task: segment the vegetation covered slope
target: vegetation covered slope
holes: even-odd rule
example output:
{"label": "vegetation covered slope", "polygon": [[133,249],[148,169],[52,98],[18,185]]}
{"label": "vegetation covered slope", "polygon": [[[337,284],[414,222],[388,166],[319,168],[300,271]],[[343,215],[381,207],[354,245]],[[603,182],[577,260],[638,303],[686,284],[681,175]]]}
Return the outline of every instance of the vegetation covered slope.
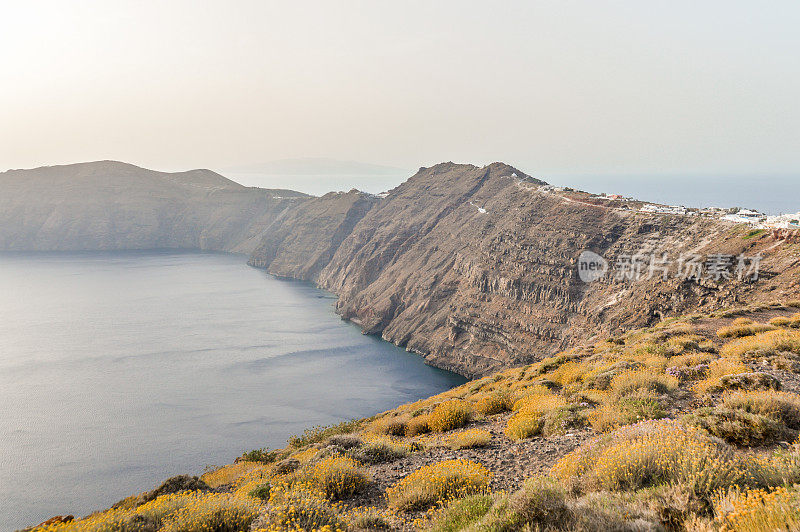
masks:
{"label": "vegetation covered slope", "polygon": [[161,248],[214,250],[250,253],[258,244],[267,225],[281,213],[309,197],[298,192],[244,187],[209,170],[196,170],[174,173],[158,172],[115,161],[97,162],[45,167],[28,170],[10,170],[0,174],[0,250],[117,250]]}
{"label": "vegetation covered slope", "polygon": [[172,481],[153,492],[123,500],[115,508],[78,521],[52,523],[37,530],[364,530],[500,531],[531,530],[709,530],[761,531],[797,528],[800,518],[800,394],[800,301],[667,319],[652,327],[578,346],[536,363],[490,375],[425,400],[407,404],[374,417],[311,430],[289,440],[287,448],[247,452],[233,464],[208,473],[189,484]]}

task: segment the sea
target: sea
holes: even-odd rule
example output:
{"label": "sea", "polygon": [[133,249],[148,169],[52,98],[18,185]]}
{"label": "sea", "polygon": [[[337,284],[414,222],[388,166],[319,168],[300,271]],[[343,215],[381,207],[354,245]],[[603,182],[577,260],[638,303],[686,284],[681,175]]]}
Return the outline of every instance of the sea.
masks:
{"label": "sea", "polygon": [[137,252],[33,253],[0,253],[0,530],[16,530],[58,514],[82,515],[107,507],[126,496],[150,489],[175,474],[200,474],[216,465],[228,464],[245,450],[283,447],[288,437],[309,428],[369,416],[401,404],[436,394],[466,381],[463,377],[425,365],[423,359],[376,337],[361,334],[359,328],[334,314],[335,297],[306,283],[278,279],[246,265],[246,256],[228,254],[145,251]]}

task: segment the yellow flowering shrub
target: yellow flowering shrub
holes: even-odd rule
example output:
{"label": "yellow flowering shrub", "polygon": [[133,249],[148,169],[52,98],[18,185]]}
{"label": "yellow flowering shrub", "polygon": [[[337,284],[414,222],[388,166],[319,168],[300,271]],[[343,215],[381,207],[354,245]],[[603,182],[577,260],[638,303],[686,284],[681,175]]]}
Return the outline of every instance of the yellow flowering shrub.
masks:
{"label": "yellow flowering shrub", "polygon": [[240,461],[203,474],[200,479],[213,488],[232,483],[247,473],[254,470],[263,470],[268,467],[258,462],[252,462]]}
{"label": "yellow flowering shrub", "polygon": [[727,357],[737,359],[752,351],[773,352],[785,351],[800,354],[800,331],[792,331],[783,329],[763,333],[752,336],[730,341],[721,348],[720,353],[723,357]]}
{"label": "yellow flowering shrub", "polygon": [[403,511],[426,509],[454,498],[480,492],[486,488],[492,474],[482,465],[471,461],[463,460],[451,460],[425,466],[415,471],[385,491],[389,507]]}
{"label": "yellow flowering shrub", "polygon": [[427,423],[430,429],[435,432],[443,432],[459,428],[467,424],[471,417],[471,411],[470,407],[466,402],[459,400],[451,400],[438,404],[428,416]]}
{"label": "yellow flowering shrub", "polygon": [[572,481],[589,490],[632,490],[661,484],[678,483],[701,496],[707,496],[717,489],[734,485],[755,485],[761,478],[762,471],[757,463],[740,457],[727,445],[712,439],[696,429],[686,427],[676,421],[648,421],[624,427],[608,435],[598,437],[562,458],[552,467],[552,475],[564,481]]}
{"label": "yellow flowering shrub", "polygon": [[266,517],[269,524],[268,532],[302,532],[309,531],[342,532],[350,528],[344,514],[346,510],[340,503],[333,503],[326,499],[317,486],[299,482],[292,484],[280,483],[271,490],[269,502],[269,511]]}
{"label": "yellow flowering shrub", "polygon": [[667,393],[674,390],[678,387],[678,380],[672,376],[650,370],[626,370],[613,377],[611,381],[610,388],[616,395],[621,396],[640,390],[661,394]]}
{"label": "yellow flowering shrub", "polygon": [[514,411],[524,411],[529,413],[544,414],[559,407],[566,406],[567,402],[560,396],[548,393],[546,394],[537,393],[523,397],[514,403],[513,408]]}
{"label": "yellow flowering shrub", "polygon": [[800,530],[800,495],[796,488],[779,487],[770,490],[754,489],[742,492],[735,490],[717,496],[714,505],[716,520],[720,527],[720,532],[770,532],[780,530]]}
{"label": "yellow flowering shrub", "polygon": [[699,395],[716,391],[720,388],[720,381],[723,376],[751,372],[750,368],[740,362],[730,359],[722,358],[711,361],[706,374],[706,378],[699,381],[692,386],[692,390]]}
{"label": "yellow flowering shrub", "polygon": [[412,437],[430,432],[430,429],[428,423],[429,419],[428,415],[423,414],[410,418],[406,424],[405,431],[405,436]]}
{"label": "yellow flowering shrub", "polygon": [[181,492],[161,496],[134,509],[112,509],[65,523],[60,523],[36,529],[39,532],[132,532],[142,530],[159,530],[167,532],[197,532],[210,530],[223,531],[235,531],[246,530],[258,515],[259,504],[255,500],[224,493],[192,492]]}
{"label": "yellow flowering shrub", "polygon": [[208,531],[225,532],[235,532],[247,530],[252,522],[258,517],[259,509],[259,504],[252,499],[232,496],[228,494],[219,494],[215,493],[196,497],[172,515],[160,530],[162,532],[204,532]]}
{"label": "yellow flowering shrub", "polygon": [[354,495],[364,489],[369,481],[367,475],[359,463],[349,457],[341,456],[335,456],[319,460],[307,473],[308,480],[321,489],[325,496],[331,499],[339,499]]}

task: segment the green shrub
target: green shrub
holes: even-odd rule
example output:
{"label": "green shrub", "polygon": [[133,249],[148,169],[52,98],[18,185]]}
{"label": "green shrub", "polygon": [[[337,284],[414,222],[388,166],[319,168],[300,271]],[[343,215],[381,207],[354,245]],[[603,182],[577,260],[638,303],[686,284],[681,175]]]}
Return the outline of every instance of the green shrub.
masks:
{"label": "green shrub", "polygon": [[710,434],[735,445],[748,447],[764,445],[786,438],[789,433],[784,425],[763,415],[751,413],[742,410],[722,407],[702,408],[684,417],[684,421],[689,425],[698,427]]}
{"label": "green shrub", "polygon": [[727,408],[765,416],[782,423],[792,430],[800,429],[800,396],[794,393],[770,391],[733,392],[723,397],[723,405]]}
{"label": "green shrub", "polygon": [[572,404],[556,408],[546,413],[542,419],[542,435],[547,436],[562,434],[573,429],[579,429],[585,427],[588,423],[586,415],[586,408],[581,406]]}
{"label": "green shrub", "polygon": [[351,453],[352,457],[361,462],[373,464],[388,462],[402,458],[408,455],[410,451],[410,446],[400,442],[395,442],[387,438],[385,439],[379,439],[371,441],[362,446]]}
{"label": "green shrub", "polygon": [[305,430],[303,434],[299,436],[291,436],[288,441],[289,445],[294,448],[300,448],[310,444],[321,442],[332,436],[340,434],[351,434],[361,427],[363,420],[350,420],[338,424],[327,426],[319,426]]}
{"label": "green shrub", "polygon": [[260,485],[253,489],[248,493],[249,496],[263,500],[268,500],[270,495],[271,488],[269,482],[264,484]]}
{"label": "green shrub", "polygon": [[453,500],[436,513],[430,524],[429,532],[459,532],[469,525],[484,516],[490,509],[495,501],[491,495],[479,494]]}
{"label": "green shrub", "polygon": [[251,462],[272,463],[277,459],[279,452],[275,450],[270,450],[266,448],[262,448],[243,453],[243,454],[239,460],[244,461]]}

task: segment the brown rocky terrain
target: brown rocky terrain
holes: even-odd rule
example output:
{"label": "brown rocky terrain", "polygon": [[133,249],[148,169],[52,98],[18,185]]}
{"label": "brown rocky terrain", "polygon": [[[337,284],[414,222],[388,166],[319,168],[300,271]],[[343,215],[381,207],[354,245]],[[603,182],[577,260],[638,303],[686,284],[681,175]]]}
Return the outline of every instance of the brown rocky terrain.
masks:
{"label": "brown rocky terrain", "polygon": [[[372,206],[357,222],[323,269],[318,247],[309,246],[320,226],[299,215],[280,224],[283,240],[270,233],[251,262],[267,266],[270,272],[315,282],[339,296],[338,309],[343,317],[359,323],[365,332],[375,334],[424,356],[430,364],[472,376],[537,360],[592,336],[652,324],[664,317],[694,310],[710,310],[746,301],[752,303],[793,297],[800,293],[798,244],[707,217],[639,213],[583,193],[553,191],[507,164],[497,163],[484,167],[445,163],[421,170]],[[618,260],[637,253],[667,255],[674,262],[666,280],[657,275],[637,281],[617,280],[612,275],[588,285],[578,278],[577,259],[582,250],[591,250],[605,257],[613,267]],[[691,280],[677,278],[677,258],[687,253],[762,256],[758,282],[730,278]],[[337,219],[344,219],[350,199],[318,199],[320,207],[341,200]],[[327,220],[323,234],[341,226]],[[330,238],[324,235],[326,256],[331,253]],[[292,242],[307,242],[297,248]]]}
{"label": "brown rocky terrain", "polygon": [[283,212],[308,198],[306,194],[283,190],[268,190],[241,186],[210,170],[197,170],[175,173],[158,172],[115,161],[101,161],[26,170],[10,170],[0,174],[0,250],[110,250],[163,248],[174,249],[195,249],[249,253],[255,248],[267,226]]}

